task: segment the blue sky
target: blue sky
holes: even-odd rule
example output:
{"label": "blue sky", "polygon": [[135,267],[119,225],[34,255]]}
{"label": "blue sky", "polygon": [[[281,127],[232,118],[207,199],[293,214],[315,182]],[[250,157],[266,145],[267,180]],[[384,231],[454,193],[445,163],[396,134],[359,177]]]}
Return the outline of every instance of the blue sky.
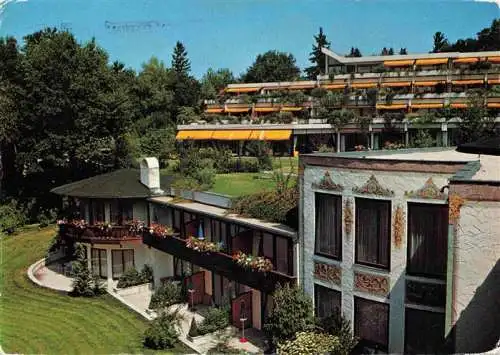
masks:
{"label": "blue sky", "polygon": [[[170,64],[172,48],[178,39],[186,45],[191,62],[193,75],[199,77],[209,68],[230,68],[236,75],[244,71],[253,61],[256,55],[271,49],[290,52],[297,58],[298,65],[302,68],[307,66],[314,35],[321,25],[332,44],[332,50],[341,53],[347,53],[351,46],[357,46],[364,55],[379,53],[382,47],[407,47],[409,52],[428,52],[432,47],[432,37],[435,31],[443,31],[450,40],[473,36],[481,29],[490,25],[493,19],[500,17],[499,0],[468,1],[460,0],[209,0],[0,0],[0,36],[13,35],[19,39],[45,25],[70,29],[80,41],[86,41],[94,36],[100,45],[108,51],[112,60],[118,60],[135,69],[153,55]],[[136,26],[127,28],[122,28],[127,24]]]}

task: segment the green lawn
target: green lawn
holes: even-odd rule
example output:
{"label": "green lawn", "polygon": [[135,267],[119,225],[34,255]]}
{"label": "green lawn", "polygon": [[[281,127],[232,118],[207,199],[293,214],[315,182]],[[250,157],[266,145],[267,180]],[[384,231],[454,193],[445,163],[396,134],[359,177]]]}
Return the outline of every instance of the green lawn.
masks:
{"label": "green lawn", "polygon": [[260,173],[233,173],[229,174],[217,174],[214,186],[210,191],[211,192],[232,196],[238,196],[250,194],[267,189],[274,188],[275,184],[271,174],[265,178],[258,178],[264,175]]}
{"label": "green lawn", "polygon": [[[30,229],[16,236],[1,236],[0,245],[0,288],[2,294],[0,298],[0,344],[6,353],[85,354],[153,353],[142,346],[142,335],[147,326],[147,322],[109,295],[93,299],[77,298],[36,286],[27,278],[26,271],[30,264],[43,257],[49,242],[55,233],[55,228],[52,226],[42,230]],[[172,352],[187,352],[180,346]]]}

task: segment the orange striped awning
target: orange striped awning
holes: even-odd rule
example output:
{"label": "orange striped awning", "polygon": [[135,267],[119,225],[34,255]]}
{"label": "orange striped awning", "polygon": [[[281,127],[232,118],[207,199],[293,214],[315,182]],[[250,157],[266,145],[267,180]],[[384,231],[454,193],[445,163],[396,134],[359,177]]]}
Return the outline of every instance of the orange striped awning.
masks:
{"label": "orange striped awning", "polygon": [[283,106],[281,110],[286,112],[290,112],[301,111],[305,108],[301,107],[293,106]]}
{"label": "orange striped awning", "polygon": [[344,89],[346,86],[345,82],[344,84],[329,84],[321,85],[321,88],[328,90],[340,89]]}
{"label": "orange striped awning", "polygon": [[376,88],[378,84],[375,82],[367,82],[365,83],[352,83],[351,86],[353,88],[359,89],[368,88]]}
{"label": "orange striped awning", "polygon": [[225,112],[230,113],[242,113],[247,112],[251,109],[249,107],[245,108],[239,107],[230,108],[232,107],[226,107],[225,110]]}
{"label": "orange striped awning", "polygon": [[384,66],[391,67],[398,67],[411,66],[414,64],[414,60],[394,60],[390,61],[384,61]]}
{"label": "orange striped awning", "polygon": [[443,84],[446,82],[442,81],[417,81],[412,85],[417,86],[435,86],[439,84]]}
{"label": "orange striped awning", "polygon": [[224,91],[227,91],[225,92],[238,93],[256,92],[260,90],[260,87],[241,87],[239,88],[228,88]]}
{"label": "orange striped awning", "polygon": [[500,78],[496,78],[498,79],[488,79],[487,82],[489,85],[500,85]]}
{"label": "orange striped awning", "polygon": [[182,130],[178,132],[176,136],[176,140],[208,140],[212,139],[213,131],[209,130]]}
{"label": "orange striped awning", "polygon": [[407,81],[402,81],[398,82],[386,82],[381,84],[381,87],[407,87],[411,86],[411,82]]}
{"label": "orange striped awning", "polygon": [[465,103],[451,103],[450,106],[451,108],[462,109],[466,108],[469,106]]}
{"label": "orange striped awning", "polygon": [[212,137],[212,139],[217,140],[248,140],[250,136],[252,131],[250,130],[222,130],[220,131],[214,131]]}
{"label": "orange striped awning", "polygon": [[411,108],[422,109],[428,109],[441,108],[443,107],[443,103],[416,103],[418,104],[413,104],[412,103]]}
{"label": "orange striped awning", "polygon": [[453,63],[456,64],[464,64],[475,63],[479,62],[480,58],[478,57],[465,57],[461,58],[458,58],[453,60]]}
{"label": "orange striped awning", "polygon": [[427,59],[417,59],[415,63],[417,65],[436,65],[445,64],[448,62],[448,58],[432,58]]}
{"label": "orange striped awning", "polygon": [[406,109],[407,107],[407,105],[405,104],[397,104],[389,105],[381,104],[377,104],[376,107],[376,109],[393,110]]}
{"label": "orange striped awning", "polygon": [[307,89],[311,89],[315,87],[315,84],[292,84],[288,86],[288,89],[293,90]]}
{"label": "orange striped awning", "polygon": [[492,103],[487,103],[487,107],[490,108],[500,108],[500,102],[490,102]]}
{"label": "orange striped awning", "polygon": [[493,57],[488,57],[487,60],[488,62],[495,63],[500,63],[500,56],[495,56]]}
{"label": "orange striped awning", "polygon": [[208,113],[221,113],[225,110],[222,108],[208,108],[203,112]]}
{"label": "orange striped awning", "polygon": [[484,81],[482,80],[455,80],[451,82],[453,83],[451,84],[456,85],[474,85],[483,84]]}
{"label": "orange striped awning", "polygon": [[264,133],[263,139],[266,141],[274,141],[289,140],[292,133],[292,131],[290,130],[265,130]]}
{"label": "orange striped awning", "polygon": [[256,112],[276,112],[280,110],[280,107],[278,106],[274,106],[276,107],[255,107],[254,110]]}

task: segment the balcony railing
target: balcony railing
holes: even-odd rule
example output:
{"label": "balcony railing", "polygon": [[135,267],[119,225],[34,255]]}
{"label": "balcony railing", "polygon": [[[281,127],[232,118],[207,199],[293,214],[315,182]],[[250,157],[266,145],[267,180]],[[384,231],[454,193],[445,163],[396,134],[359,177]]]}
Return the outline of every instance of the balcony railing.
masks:
{"label": "balcony railing", "polygon": [[60,231],[60,235],[64,238],[82,242],[106,244],[113,244],[128,241],[140,241],[143,235],[139,232],[132,231],[132,226],[126,225],[112,225],[108,226],[86,225],[77,225],[69,223],[59,224]]}
{"label": "balcony railing", "polygon": [[143,235],[143,243],[154,248],[195,264],[201,267],[214,272],[231,280],[237,281],[255,289],[268,293],[273,292],[278,284],[295,283],[297,278],[274,271],[266,272],[253,271],[237,264],[230,255],[220,252],[201,253],[186,246],[186,240],[182,239],[177,235],[168,236],[163,238],[146,232]]}

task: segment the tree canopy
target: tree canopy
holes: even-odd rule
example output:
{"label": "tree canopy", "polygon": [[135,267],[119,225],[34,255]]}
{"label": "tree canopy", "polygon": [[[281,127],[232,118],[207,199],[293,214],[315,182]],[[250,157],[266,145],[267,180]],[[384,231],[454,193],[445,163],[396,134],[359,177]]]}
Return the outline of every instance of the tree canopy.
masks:
{"label": "tree canopy", "polygon": [[362,55],[360,51],[357,47],[351,47],[350,53],[347,55],[345,56],[348,57],[362,57]]}
{"label": "tree canopy", "polygon": [[326,36],[323,32],[323,28],[320,26],[318,34],[314,36],[314,43],[312,47],[312,51],[310,54],[309,60],[313,65],[305,69],[307,79],[312,80],[316,80],[317,76],[324,72],[325,62],[325,55],[321,52],[321,48],[330,48],[330,42],[328,41]]}
{"label": "tree canopy", "polygon": [[177,41],[172,55],[172,67],[175,72],[186,76],[190,74],[189,73],[191,68],[186,48],[180,41]]}
{"label": "tree canopy", "polygon": [[259,54],[256,58],[255,62],[250,66],[242,77],[244,83],[259,82],[268,82],[291,81],[298,79],[300,74],[300,70],[296,64],[296,59],[292,54],[276,51],[268,51],[263,54]]}
{"label": "tree canopy", "polygon": [[466,52],[489,51],[496,51],[500,50],[500,19],[494,19],[491,24],[491,26],[483,29],[476,34],[476,38],[459,39],[453,43],[449,43],[443,32],[436,32],[434,36],[434,43],[433,52]]}
{"label": "tree canopy", "polygon": [[214,99],[219,93],[222,90],[229,84],[235,82],[235,78],[233,74],[229,69],[225,68],[216,70],[209,68],[203,76],[201,80],[201,92],[202,98],[207,99]]}

